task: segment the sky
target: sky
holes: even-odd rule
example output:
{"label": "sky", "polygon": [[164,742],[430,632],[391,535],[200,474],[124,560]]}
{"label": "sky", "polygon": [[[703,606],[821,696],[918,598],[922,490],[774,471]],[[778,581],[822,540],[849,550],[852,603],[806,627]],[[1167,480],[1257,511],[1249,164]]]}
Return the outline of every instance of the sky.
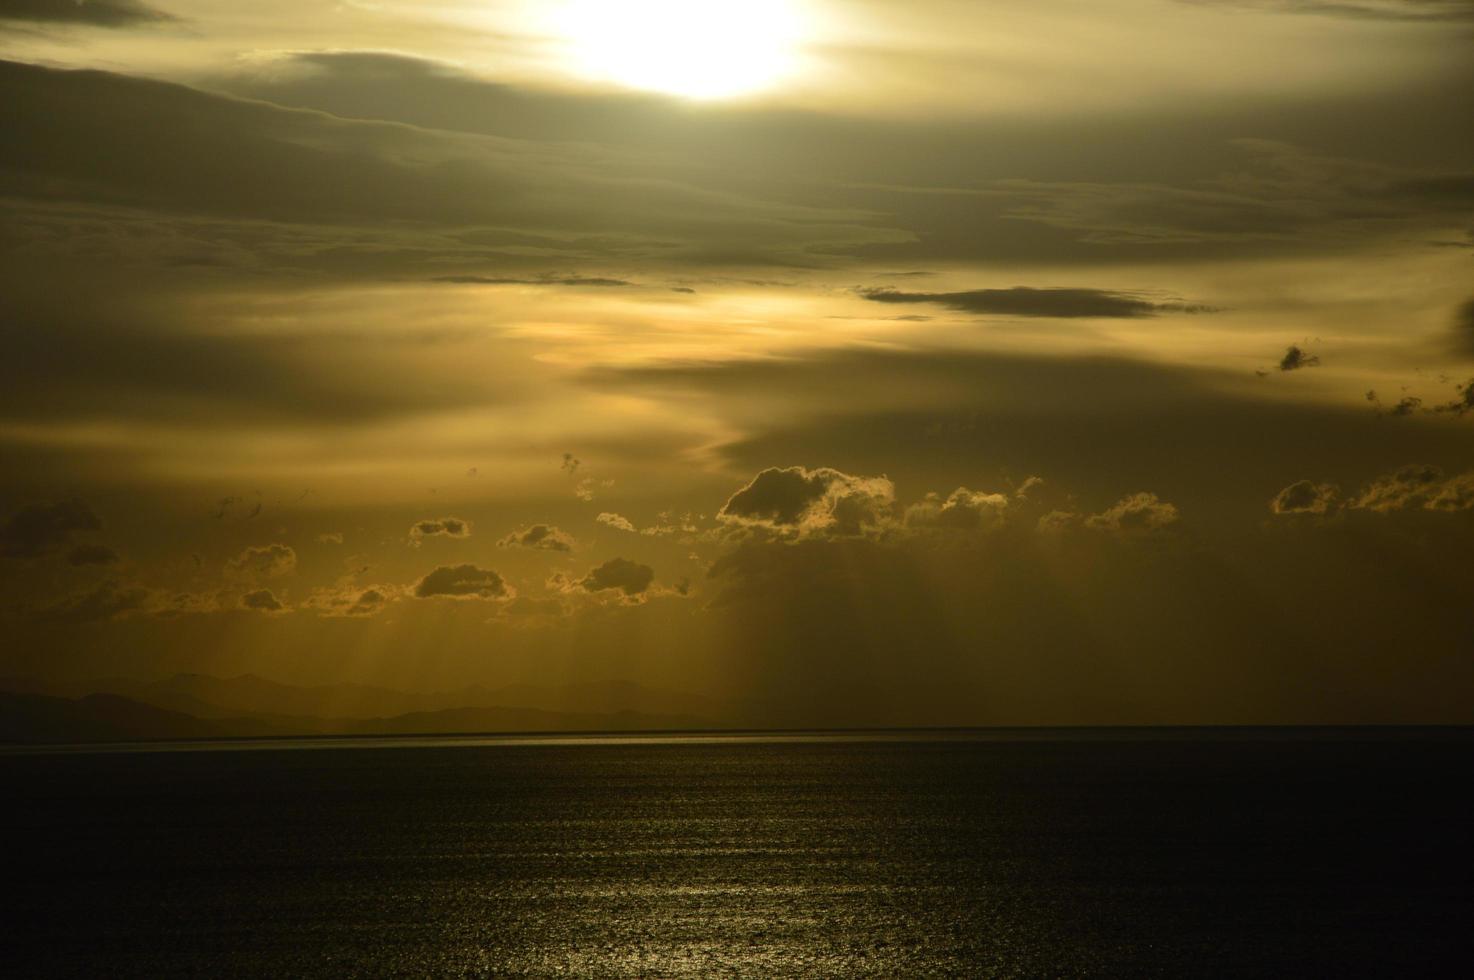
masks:
{"label": "sky", "polygon": [[357,682],[428,691],[461,685],[618,679],[786,709],[814,725],[1474,723],[1474,3],[1467,0],[908,0],[279,2],[0,0],[0,577],[1,675],[58,678],[255,673],[294,683]]}

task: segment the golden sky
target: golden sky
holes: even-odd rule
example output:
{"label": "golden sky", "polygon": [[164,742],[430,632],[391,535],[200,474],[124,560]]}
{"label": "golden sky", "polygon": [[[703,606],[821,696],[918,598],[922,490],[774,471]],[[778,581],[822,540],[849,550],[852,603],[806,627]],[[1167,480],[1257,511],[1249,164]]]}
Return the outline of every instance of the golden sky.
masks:
{"label": "golden sky", "polygon": [[1465,0],[914,0],[283,2],[0,0],[0,616],[8,634],[0,674],[66,677],[254,672],[297,682],[348,680],[423,689],[470,683],[612,679],[796,706],[816,723],[1474,722],[1474,126],[1474,4]]}

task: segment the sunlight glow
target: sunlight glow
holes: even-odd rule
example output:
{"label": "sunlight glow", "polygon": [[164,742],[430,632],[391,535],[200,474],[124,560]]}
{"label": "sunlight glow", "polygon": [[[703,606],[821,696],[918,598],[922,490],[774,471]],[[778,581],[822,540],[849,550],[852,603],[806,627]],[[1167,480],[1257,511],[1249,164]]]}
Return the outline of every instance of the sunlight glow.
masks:
{"label": "sunlight glow", "polygon": [[772,86],[794,72],[804,24],[795,0],[746,0],[739,2],[700,0],[570,0],[558,9],[553,30],[567,42],[570,69],[585,78],[696,99],[718,99],[750,94]]}

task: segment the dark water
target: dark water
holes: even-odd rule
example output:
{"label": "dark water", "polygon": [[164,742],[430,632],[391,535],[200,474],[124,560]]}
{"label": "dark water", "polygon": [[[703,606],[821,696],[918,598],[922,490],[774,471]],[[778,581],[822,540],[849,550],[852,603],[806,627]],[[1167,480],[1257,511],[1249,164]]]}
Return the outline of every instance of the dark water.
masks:
{"label": "dark water", "polygon": [[1467,737],[1207,740],[1123,738],[552,744],[0,756],[6,795],[1,973],[7,976],[388,976],[1087,975],[1468,976],[1474,973],[1474,824],[1470,811],[1474,742]]}

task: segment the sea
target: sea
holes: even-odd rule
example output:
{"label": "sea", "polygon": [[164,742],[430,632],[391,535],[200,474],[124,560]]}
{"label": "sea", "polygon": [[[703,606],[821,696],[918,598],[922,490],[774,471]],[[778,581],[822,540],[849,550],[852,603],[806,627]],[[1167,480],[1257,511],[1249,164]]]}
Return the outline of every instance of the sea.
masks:
{"label": "sea", "polygon": [[6,831],[0,865],[0,975],[7,977],[1292,977],[1296,978],[1474,976],[1474,735],[1455,729],[1040,729],[1007,731],[619,737],[339,739],[11,749],[0,752]]}

